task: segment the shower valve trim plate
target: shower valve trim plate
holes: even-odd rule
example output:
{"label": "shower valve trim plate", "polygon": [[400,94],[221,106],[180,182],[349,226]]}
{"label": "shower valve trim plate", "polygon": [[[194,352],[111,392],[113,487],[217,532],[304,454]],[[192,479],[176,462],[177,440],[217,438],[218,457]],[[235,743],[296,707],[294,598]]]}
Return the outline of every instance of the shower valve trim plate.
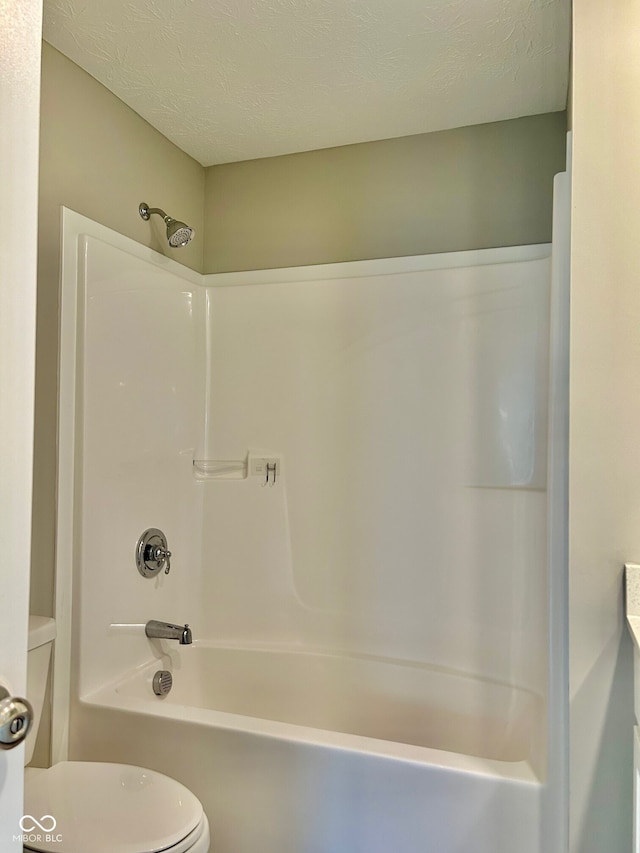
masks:
{"label": "shower valve trim plate", "polygon": [[137,568],[140,574],[146,578],[154,577],[164,568],[165,574],[169,574],[171,566],[170,559],[172,555],[168,548],[166,536],[162,531],[156,528],[148,528],[140,537],[137,543],[135,555]]}

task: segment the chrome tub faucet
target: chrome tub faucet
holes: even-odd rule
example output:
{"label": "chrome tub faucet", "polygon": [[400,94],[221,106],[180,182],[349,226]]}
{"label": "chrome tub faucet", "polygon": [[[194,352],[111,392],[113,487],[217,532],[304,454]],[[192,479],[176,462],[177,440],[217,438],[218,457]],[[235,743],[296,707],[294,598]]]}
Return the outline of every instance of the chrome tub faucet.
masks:
{"label": "chrome tub faucet", "polygon": [[145,629],[145,633],[148,638],[159,639],[177,640],[181,644],[192,644],[192,633],[188,623],[183,626],[156,620],[151,620],[146,623]]}

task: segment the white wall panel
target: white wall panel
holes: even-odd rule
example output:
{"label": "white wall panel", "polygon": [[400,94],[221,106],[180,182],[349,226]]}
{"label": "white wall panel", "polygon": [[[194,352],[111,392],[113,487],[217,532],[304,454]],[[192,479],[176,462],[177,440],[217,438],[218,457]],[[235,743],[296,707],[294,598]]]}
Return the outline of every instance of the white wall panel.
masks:
{"label": "white wall panel", "polygon": [[548,372],[549,263],[548,259],[444,269],[217,288],[208,292],[211,305],[208,452],[217,459],[240,459],[250,447],[283,457],[282,476],[274,488],[262,488],[259,480],[206,482],[204,542],[207,635],[228,641],[291,641],[427,662],[530,686],[543,693],[546,640],[546,459]]}
{"label": "white wall panel", "polygon": [[[203,427],[204,290],[167,270],[87,235],[79,237],[81,314],[84,319],[80,382],[82,445],[79,498],[76,505],[80,533],[76,598],[79,618],[78,651],[82,692],[89,691],[160,652],[159,642],[146,639],[143,626],[150,618],[191,624],[196,637],[202,629],[200,585],[199,487],[192,474],[194,447]],[[170,574],[144,579],[137,570],[134,557],[137,539],[149,526],[164,530],[172,556]]]}

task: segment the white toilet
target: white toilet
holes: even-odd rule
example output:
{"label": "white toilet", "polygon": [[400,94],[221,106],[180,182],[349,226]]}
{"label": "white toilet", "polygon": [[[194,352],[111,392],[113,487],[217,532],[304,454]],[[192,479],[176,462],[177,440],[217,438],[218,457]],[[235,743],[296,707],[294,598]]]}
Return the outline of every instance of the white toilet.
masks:
{"label": "white toilet", "polygon": [[[24,850],[42,853],[192,853],[208,853],[210,846],[209,825],[201,804],[194,794],[176,780],[147,769],[121,764],[70,761],[59,763],[48,769],[25,768]],[[42,710],[55,628],[54,620],[31,615],[29,622],[27,697],[34,708],[34,726],[26,741],[25,765],[31,762]]]}

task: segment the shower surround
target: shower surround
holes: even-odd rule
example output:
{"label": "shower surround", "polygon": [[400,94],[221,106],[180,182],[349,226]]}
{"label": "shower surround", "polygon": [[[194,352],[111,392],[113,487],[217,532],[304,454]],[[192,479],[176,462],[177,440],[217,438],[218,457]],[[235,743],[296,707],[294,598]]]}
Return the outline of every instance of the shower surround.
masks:
{"label": "shower surround", "polygon": [[[202,277],[70,211],[65,211],[61,388],[61,465],[60,518],[58,604],[59,637],[54,688],[54,756],[138,763],[179,778],[201,799],[210,820],[214,853],[431,853],[514,853],[551,852],[549,801],[559,785],[549,749],[554,737],[550,564],[550,454],[550,351],[551,258],[548,245]],[[164,530],[172,553],[170,573],[146,580],[136,570],[134,550],[139,536],[149,526]],[[191,624],[193,646],[145,638],[144,625],[150,618]],[[173,672],[173,692],[156,698],[150,683],[159,668]],[[265,461],[277,466],[267,479]]]}

